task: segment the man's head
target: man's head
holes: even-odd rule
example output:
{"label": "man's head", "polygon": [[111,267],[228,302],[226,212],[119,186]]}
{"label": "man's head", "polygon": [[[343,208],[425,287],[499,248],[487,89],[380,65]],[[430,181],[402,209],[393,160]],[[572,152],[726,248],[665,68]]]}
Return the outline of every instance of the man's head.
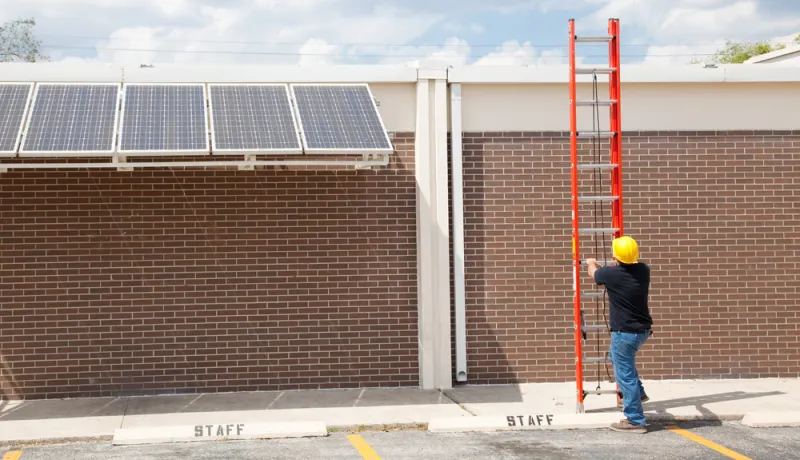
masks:
{"label": "man's head", "polygon": [[623,236],[612,241],[612,249],[614,257],[619,263],[626,264],[633,264],[638,262],[639,254],[638,245],[634,239],[628,236]]}

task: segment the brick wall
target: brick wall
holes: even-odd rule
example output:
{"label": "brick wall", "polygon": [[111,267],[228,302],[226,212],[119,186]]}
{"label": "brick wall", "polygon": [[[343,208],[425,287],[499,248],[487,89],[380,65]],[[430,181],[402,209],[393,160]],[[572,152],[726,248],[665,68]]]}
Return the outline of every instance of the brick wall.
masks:
{"label": "brick wall", "polygon": [[[639,356],[644,378],[800,377],[800,279],[796,261],[800,253],[800,131],[790,132],[628,132],[624,138],[623,178],[626,233],[639,240],[643,260],[651,265],[653,275],[651,305],[656,333]],[[464,140],[466,275],[468,322],[469,383],[503,383],[523,381],[565,381],[574,379],[572,328],[569,145],[567,133],[467,133]],[[589,354],[607,350],[607,342],[590,333]],[[583,237],[584,257],[594,252],[595,242]],[[581,143],[582,161],[590,161],[591,143]],[[596,381],[597,365],[587,365],[586,381]],[[588,322],[598,322],[596,305],[588,304]],[[591,211],[582,205],[583,223],[592,227]],[[581,193],[591,193],[591,183],[584,183]],[[601,160],[608,163],[604,140]],[[605,191],[610,184],[604,176]]]}
{"label": "brick wall", "polygon": [[305,169],[246,171],[189,169],[122,172],[110,170],[11,171],[0,175],[0,393],[6,398],[41,398],[184,392],[417,385],[416,222],[413,135],[395,135],[398,152],[391,166],[370,171]]}
{"label": "brick wall", "polygon": [[[417,385],[415,189],[412,134],[394,135],[399,154],[390,167],[373,171],[287,170],[238,171],[182,170],[11,172],[0,174],[0,392],[6,397],[39,398],[185,392]],[[794,257],[800,256],[800,132],[687,133],[626,133],[624,176],[626,232],[641,241],[643,259],[653,267],[652,309],[657,331],[640,357],[644,378],[788,377],[800,375],[800,281]],[[573,376],[571,301],[568,139],[564,133],[467,133],[464,141],[469,383],[572,380]],[[608,346],[594,334],[587,349],[591,355]],[[586,381],[595,380],[596,365],[588,366]],[[588,305],[589,322],[596,322],[594,305]],[[583,238],[584,256],[595,243]]]}

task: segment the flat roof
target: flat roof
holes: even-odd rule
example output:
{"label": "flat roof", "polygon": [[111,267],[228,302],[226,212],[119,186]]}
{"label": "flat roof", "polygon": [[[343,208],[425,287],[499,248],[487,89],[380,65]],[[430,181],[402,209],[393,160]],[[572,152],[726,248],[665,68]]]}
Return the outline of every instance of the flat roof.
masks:
{"label": "flat roof", "polygon": [[[208,65],[156,64],[149,67],[94,63],[0,63],[0,82],[166,82],[245,83],[250,82],[269,83],[415,83],[420,76],[437,75],[446,76],[451,83],[483,84],[567,83],[568,79],[568,67],[564,65],[526,66],[446,66],[433,63],[425,63],[419,67],[375,65],[335,65],[313,66],[263,65]],[[701,64],[665,66],[645,65],[622,65],[621,81],[631,83],[651,83],[800,82],[800,67],[730,64],[707,67]],[[578,81],[591,82],[591,75],[580,75]]]}

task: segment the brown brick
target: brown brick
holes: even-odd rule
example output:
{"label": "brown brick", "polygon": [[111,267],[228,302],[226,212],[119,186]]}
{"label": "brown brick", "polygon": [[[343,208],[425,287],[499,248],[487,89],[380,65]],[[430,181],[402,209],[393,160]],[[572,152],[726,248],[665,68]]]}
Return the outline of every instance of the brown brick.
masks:
{"label": "brown brick", "polygon": [[0,289],[5,299],[0,305],[2,376],[13,375],[17,393],[28,399],[181,392],[417,385],[416,254],[416,218],[413,134],[394,135],[398,152],[390,168],[368,171],[315,168],[266,169],[255,172],[224,170],[50,171],[16,171],[0,174]]}
{"label": "brown brick", "polygon": [[[651,304],[656,333],[640,354],[640,367],[644,378],[798,377],[800,334],[800,278],[791,260],[800,253],[799,218],[796,196],[800,196],[800,132],[741,132],[628,132],[623,137],[623,182],[625,230],[640,241],[643,259],[654,269]],[[572,325],[569,139],[564,133],[472,133],[464,144],[464,160],[467,321],[469,379],[471,383],[511,383],[523,381],[565,381],[574,379]],[[581,222],[592,226],[593,206],[580,206]],[[603,322],[593,302],[585,306],[589,322]],[[592,161],[591,143],[580,143],[581,161]],[[594,252],[594,241],[583,236],[582,247],[586,258]],[[580,192],[591,192],[591,175],[584,175]],[[596,365],[586,365],[586,381],[596,379]],[[598,353],[594,335],[585,346],[590,355]],[[607,149],[603,143],[600,160],[607,163]],[[602,184],[607,192],[610,180],[604,175]],[[606,350],[608,341],[604,336],[599,350]],[[606,226],[611,210],[605,206]],[[511,313],[511,321],[497,319]]]}

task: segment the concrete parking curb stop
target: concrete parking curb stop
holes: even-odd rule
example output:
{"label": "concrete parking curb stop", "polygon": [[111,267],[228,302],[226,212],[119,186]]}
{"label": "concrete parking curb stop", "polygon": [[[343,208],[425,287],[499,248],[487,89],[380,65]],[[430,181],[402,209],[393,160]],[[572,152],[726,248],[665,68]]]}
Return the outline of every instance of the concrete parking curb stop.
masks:
{"label": "concrete parking curb stop", "polygon": [[773,411],[751,412],[746,414],[742,419],[741,423],[746,426],[757,428],[791,428],[800,427],[800,411],[789,411],[783,412]]}
{"label": "concrete parking curb stop", "polygon": [[430,421],[428,425],[428,431],[435,432],[484,431],[531,430],[558,429],[592,429],[603,428],[620,419],[620,414],[610,413],[586,414],[544,414],[530,413],[526,414],[492,415],[461,417],[437,418]]}
{"label": "concrete parking curb stop", "polygon": [[187,425],[122,428],[115,430],[112,445],[151,444],[185,442],[215,442],[229,440],[317,437],[328,436],[327,426],[321,422],[246,422],[242,423]]}
{"label": "concrete parking curb stop", "polygon": [[[428,425],[428,431],[435,432],[503,431],[516,430],[570,430],[607,428],[611,424],[620,420],[624,417],[621,413],[561,414],[543,414],[529,413],[527,414],[489,415],[437,418],[432,419]],[[732,414],[672,414],[668,413],[646,414],[648,423],[703,421],[740,421],[744,426],[769,428],[800,427],[800,411],[793,412],[751,412],[742,415]]]}

